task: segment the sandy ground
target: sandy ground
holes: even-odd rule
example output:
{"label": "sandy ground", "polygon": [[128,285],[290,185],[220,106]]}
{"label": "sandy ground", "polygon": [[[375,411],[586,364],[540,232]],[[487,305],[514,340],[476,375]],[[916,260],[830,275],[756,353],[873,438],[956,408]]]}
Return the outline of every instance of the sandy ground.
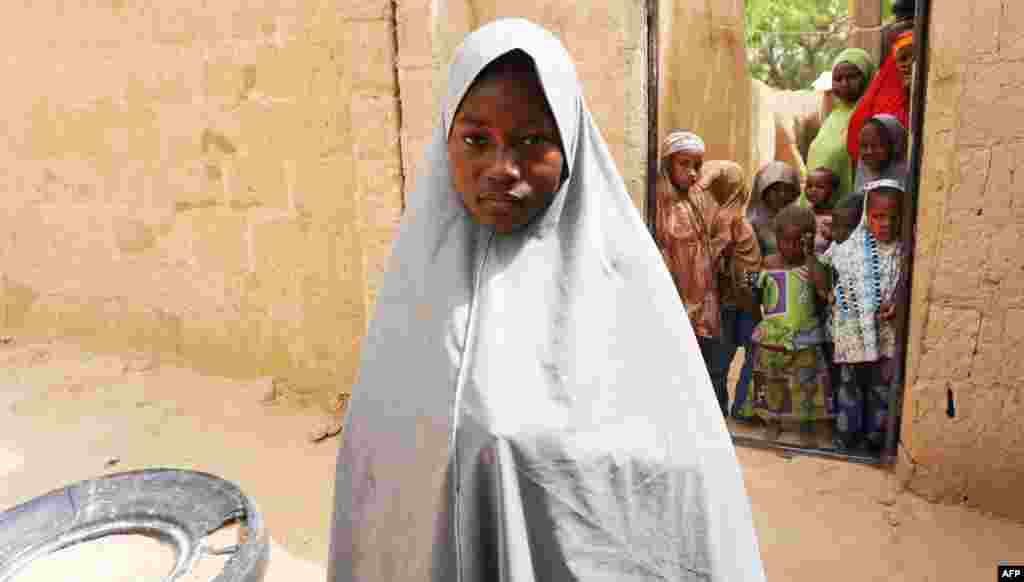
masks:
{"label": "sandy ground", "polygon": [[[17,341],[0,349],[0,510],[70,483],[116,471],[156,467],[177,467],[208,471],[235,482],[255,498],[266,516],[273,540],[268,582],[323,582],[333,477],[338,439],[312,444],[307,436],[321,421],[317,410],[289,397],[267,404],[268,384],[208,377],[143,358],[128,358],[85,353],[66,343],[22,345]],[[992,580],[999,560],[1024,562],[1024,525],[989,517],[963,507],[934,505],[900,490],[894,478],[880,469],[806,457],[786,458],[775,453],[741,448],[738,453],[744,469],[769,580],[779,581],[922,582]],[[173,559],[170,552],[144,539],[108,539],[56,555],[17,581],[32,582],[64,578],[55,573],[75,571],[80,581],[84,563],[97,563],[95,580],[130,580],[134,575],[166,569]],[[189,582],[211,579],[221,558],[208,558]],[[111,566],[125,561],[122,570]]]}

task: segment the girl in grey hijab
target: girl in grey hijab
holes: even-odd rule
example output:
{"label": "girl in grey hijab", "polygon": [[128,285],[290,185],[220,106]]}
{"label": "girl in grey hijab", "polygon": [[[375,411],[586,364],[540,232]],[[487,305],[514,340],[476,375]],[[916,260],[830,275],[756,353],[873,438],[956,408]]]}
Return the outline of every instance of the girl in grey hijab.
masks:
{"label": "girl in grey hijab", "polygon": [[419,184],[402,223],[363,352],[361,372],[353,393],[338,465],[328,571],[329,582],[528,582],[696,580],[762,582],[764,575],[741,472],[691,328],[665,265],[630,198],[587,108],[570,57],[556,37],[525,20],[511,19],[490,23],[465,38],[450,69],[447,94]]}
{"label": "girl in grey hijab", "polygon": [[853,193],[863,193],[867,183],[885,179],[897,180],[905,189],[908,172],[907,149],[907,130],[895,116],[887,114],[878,114],[868,120],[861,130],[859,144],[860,153]]}

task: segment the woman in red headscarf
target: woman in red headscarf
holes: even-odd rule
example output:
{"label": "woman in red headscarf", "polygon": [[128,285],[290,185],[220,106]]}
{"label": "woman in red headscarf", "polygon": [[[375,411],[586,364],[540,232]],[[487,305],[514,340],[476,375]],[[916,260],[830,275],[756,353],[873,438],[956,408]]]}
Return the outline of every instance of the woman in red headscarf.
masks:
{"label": "woman in red headscarf", "polygon": [[859,139],[861,130],[867,121],[876,115],[888,114],[897,118],[904,127],[909,127],[909,103],[912,69],[914,60],[913,39],[913,30],[908,30],[898,35],[892,44],[892,51],[860,101],[848,127],[848,152],[855,168],[859,159],[860,149]]}

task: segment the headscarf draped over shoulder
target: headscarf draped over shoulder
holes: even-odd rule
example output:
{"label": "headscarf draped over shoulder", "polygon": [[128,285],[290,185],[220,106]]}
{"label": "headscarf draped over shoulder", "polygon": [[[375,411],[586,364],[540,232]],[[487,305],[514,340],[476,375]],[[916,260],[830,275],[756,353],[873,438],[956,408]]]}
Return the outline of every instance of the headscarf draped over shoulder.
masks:
{"label": "headscarf draped over shoulder", "polygon": [[[410,207],[402,221],[363,350],[359,380],[353,388],[338,464],[328,569],[328,582],[435,582],[491,580],[509,582],[606,579],[644,581],[701,579],[758,582],[765,580],[742,474],[695,338],[671,278],[586,106],[572,61],[557,37],[525,20],[503,18],[470,34],[459,48],[449,71],[448,90]],[[523,230],[500,235],[472,220],[452,188],[446,145],[449,127],[464,94],[487,64],[516,48],[532,58],[564,144],[567,175],[547,209]]]}
{"label": "headscarf draped over shoulder", "polygon": [[860,132],[867,120],[879,114],[886,114],[894,116],[904,128],[909,127],[909,113],[910,109],[909,92],[904,83],[903,75],[900,71],[895,58],[896,53],[902,45],[913,42],[913,30],[899,35],[890,55],[886,57],[878,73],[871,82],[850,119],[847,140],[847,150],[855,166],[859,160],[859,144]]}

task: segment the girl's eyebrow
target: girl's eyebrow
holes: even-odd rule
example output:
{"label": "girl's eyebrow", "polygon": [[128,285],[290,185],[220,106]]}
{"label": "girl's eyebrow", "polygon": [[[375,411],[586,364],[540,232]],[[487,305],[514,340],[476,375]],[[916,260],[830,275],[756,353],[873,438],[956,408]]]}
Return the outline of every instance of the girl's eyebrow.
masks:
{"label": "girl's eyebrow", "polygon": [[[549,121],[544,119],[529,120],[518,128],[521,131],[533,129],[554,130],[553,124]],[[487,122],[467,113],[460,113],[456,118],[455,123],[462,123],[479,127],[486,127],[490,126]]]}

